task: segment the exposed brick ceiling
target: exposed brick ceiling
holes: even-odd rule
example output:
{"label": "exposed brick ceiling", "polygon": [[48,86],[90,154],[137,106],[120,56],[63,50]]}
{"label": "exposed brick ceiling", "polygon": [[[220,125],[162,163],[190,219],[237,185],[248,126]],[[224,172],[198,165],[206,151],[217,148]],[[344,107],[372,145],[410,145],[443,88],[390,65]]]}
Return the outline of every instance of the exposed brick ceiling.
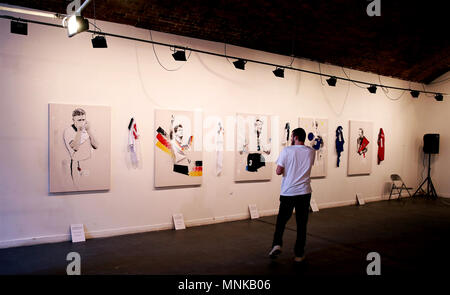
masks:
{"label": "exposed brick ceiling", "polygon": [[[323,0],[301,1],[239,0],[201,1],[197,0],[181,1],[159,0],[95,0],[95,6],[97,19],[175,34],[231,44],[280,54],[306,58],[317,61],[417,82],[428,83],[448,71],[450,63],[450,43],[448,29],[446,0],[435,3],[431,1],[381,0],[381,17],[369,17],[366,13],[366,7],[372,0]],[[72,1],[62,0],[0,0],[3,3],[65,14],[67,4]],[[94,5],[92,1],[83,12],[84,17],[94,18]]]}

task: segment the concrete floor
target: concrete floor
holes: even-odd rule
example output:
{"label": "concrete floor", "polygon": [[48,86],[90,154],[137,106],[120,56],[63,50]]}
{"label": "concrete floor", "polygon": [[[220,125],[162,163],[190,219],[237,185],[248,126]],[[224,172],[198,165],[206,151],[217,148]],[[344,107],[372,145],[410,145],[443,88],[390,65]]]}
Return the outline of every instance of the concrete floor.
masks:
{"label": "concrete floor", "polygon": [[85,275],[104,274],[188,275],[268,275],[272,276],[285,275],[348,275],[365,276],[367,264],[366,255],[370,252],[378,252],[381,257],[381,275],[443,275],[449,273],[450,258],[447,254],[450,247],[450,200],[443,199],[433,200],[415,197],[400,200],[382,201],[364,205],[325,209],[310,214],[306,247],[307,259],[302,265],[295,265],[292,260],[296,226],[294,216],[289,222],[284,235],[284,251],[277,260],[272,260],[267,257],[274,231],[276,216],[265,217],[255,220],[247,220],[190,228],[180,231],[163,231],[89,240],[84,243],[73,244],[69,242],[5,249],[0,250],[0,274],[66,274],[66,255],[70,252],[78,252],[81,256],[81,273]]}

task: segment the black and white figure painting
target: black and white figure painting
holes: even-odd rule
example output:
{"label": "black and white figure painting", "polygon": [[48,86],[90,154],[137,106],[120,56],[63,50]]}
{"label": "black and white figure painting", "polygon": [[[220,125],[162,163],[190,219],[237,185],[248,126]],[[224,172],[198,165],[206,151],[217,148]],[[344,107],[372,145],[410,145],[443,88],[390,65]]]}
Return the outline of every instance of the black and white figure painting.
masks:
{"label": "black and white figure painting", "polygon": [[285,122],[282,134],[281,143],[282,146],[286,146],[289,145],[290,141],[291,129],[290,122]]}
{"label": "black and white figure painting", "polygon": [[315,161],[312,167],[311,173],[311,177],[325,177],[327,174],[328,148],[328,119],[306,118],[299,118],[298,122],[299,126],[305,130],[306,134],[305,145],[312,147],[315,151]]}
{"label": "black and white figure painting", "polygon": [[49,104],[49,118],[50,122],[49,126],[50,172],[50,192],[67,192],[101,190],[108,190],[110,187],[110,139],[110,108],[105,106],[85,106],[58,104]]}
{"label": "black and white figure painting", "polygon": [[252,114],[237,114],[236,129],[236,152],[235,181],[268,180],[270,180],[272,175],[272,158],[271,154],[272,150],[271,127],[271,121],[269,116]]}
{"label": "black and white figure painting", "polygon": [[155,110],[155,117],[155,187],[163,187],[193,185],[200,185],[202,182],[203,166],[202,155],[202,117],[200,112],[177,111],[167,110]]}
{"label": "black and white figure painting", "polygon": [[370,174],[372,166],[372,157],[374,146],[372,141],[373,129],[373,122],[353,121],[349,121],[349,148],[348,175]]}

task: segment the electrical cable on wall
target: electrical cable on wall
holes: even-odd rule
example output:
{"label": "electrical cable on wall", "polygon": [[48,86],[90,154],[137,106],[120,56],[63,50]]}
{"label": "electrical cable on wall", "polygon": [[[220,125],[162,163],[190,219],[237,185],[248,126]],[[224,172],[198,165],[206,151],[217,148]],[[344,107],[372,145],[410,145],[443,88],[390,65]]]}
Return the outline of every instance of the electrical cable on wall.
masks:
{"label": "electrical cable on wall", "polygon": [[319,67],[320,79],[322,85],[325,86],[325,84],[323,82],[321,69],[321,65],[319,61],[318,63]]}
{"label": "electrical cable on wall", "polygon": [[[185,62],[177,68],[173,69],[169,69],[164,66],[161,62],[156,52],[155,47],[155,43],[153,43],[152,33],[151,30],[149,30],[150,34],[150,39],[152,42],[152,46],[154,54],[160,66],[167,71],[177,71],[181,69],[187,62],[187,61]],[[191,55],[192,51],[190,51],[188,56],[187,59],[188,61]]]}
{"label": "electrical cable on wall", "polygon": [[230,64],[233,65],[231,61],[228,59],[227,52],[227,45],[228,44],[224,43],[224,53],[225,57]]}
{"label": "electrical cable on wall", "polygon": [[355,83],[349,76],[345,71],[343,67],[341,67],[342,71],[349,81],[350,81],[356,86],[360,88],[366,89],[365,88],[364,86],[361,86]]}
{"label": "electrical cable on wall", "polygon": [[147,91],[145,87],[145,84],[143,80],[140,66],[140,62],[137,50],[137,43],[135,47],[136,63],[137,73],[139,78],[140,84],[145,95],[154,105],[158,107],[162,107],[161,105],[152,99],[152,98]]}
{"label": "electrical cable on wall", "polygon": [[384,87],[383,86],[382,84],[380,75],[378,73],[378,77],[381,88],[385,96],[389,99],[393,101],[395,101],[400,100],[402,96],[403,96],[406,91],[407,90],[403,90],[401,94],[396,98],[392,98],[388,95],[389,91],[389,89]]}
{"label": "electrical cable on wall", "polygon": [[[435,95],[431,94],[430,94],[426,92],[424,92],[427,97],[432,97]],[[421,85],[424,91],[426,91],[425,86],[422,82]]]}

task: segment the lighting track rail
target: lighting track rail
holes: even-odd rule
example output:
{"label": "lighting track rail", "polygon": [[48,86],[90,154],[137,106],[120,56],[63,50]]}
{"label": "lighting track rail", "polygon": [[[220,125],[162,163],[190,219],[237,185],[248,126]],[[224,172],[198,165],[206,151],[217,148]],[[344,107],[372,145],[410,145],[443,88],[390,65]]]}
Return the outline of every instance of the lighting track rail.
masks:
{"label": "lighting track rail", "polygon": [[[185,51],[189,51],[214,56],[239,60],[247,62],[269,66],[279,69],[286,69],[324,77],[366,85],[370,87],[378,87],[399,90],[410,91],[414,91],[414,93],[420,93],[433,94],[442,98],[443,95],[449,95],[446,93],[440,93],[436,92],[391,86],[351,79],[344,77],[317,72],[289,66],[284,66],[272,63],[256,60],[216,53],[193,48],[186,47],[149,40],[126,36],[112,33],[87,30],[89,33],[128,40],[139,42],[146,43],[168,47],[173,49],[177,49]],[[65,30],[65,27],[61,25],[50,23],[14,17],[7,15],[0,15],[0,18],[7,19],[13,21],[29,23],[60,28]]]}

